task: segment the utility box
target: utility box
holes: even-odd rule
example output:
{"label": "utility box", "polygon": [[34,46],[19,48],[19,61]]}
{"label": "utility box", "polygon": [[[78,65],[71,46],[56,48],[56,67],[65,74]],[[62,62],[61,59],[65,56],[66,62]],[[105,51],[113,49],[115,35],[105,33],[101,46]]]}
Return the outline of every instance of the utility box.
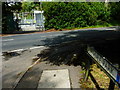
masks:
{"label": "utility box", "polygon": [[34,20],[36,23],[35,22],[36,29],[43,30],[45,30],[44,24],[45,22],[44,23],[45,17],[44,19],[43,12],[45,11],[39,11],[35,10],[34,13]]}

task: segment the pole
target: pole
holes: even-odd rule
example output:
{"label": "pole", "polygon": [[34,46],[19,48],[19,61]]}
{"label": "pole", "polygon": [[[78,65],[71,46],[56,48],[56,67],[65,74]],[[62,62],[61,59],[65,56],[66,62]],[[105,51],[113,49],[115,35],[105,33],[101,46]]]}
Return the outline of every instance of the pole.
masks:
{"label": "pole", "polygon": [[41,14],[41,20],[40,18],[41,22],[41,25],[40,26],[43,32],[43,27],[42,23],[43,25],[42,21],[43,23],[42,18],[42,2],[40,2],[40,6]]}
{"label": "pole", "polygon": [[90,73],[90,62],[91,61],[87,60],[86,70],[85,74],[84,81],[87,81]]}

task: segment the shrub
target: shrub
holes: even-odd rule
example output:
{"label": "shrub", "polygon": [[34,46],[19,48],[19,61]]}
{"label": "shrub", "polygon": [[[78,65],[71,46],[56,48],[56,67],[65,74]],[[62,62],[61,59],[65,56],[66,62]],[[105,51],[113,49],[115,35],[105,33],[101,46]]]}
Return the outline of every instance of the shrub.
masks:
{"label": "shrub", "polygon": [[[100,2],[83,2],[85,3],[77,2],[46,2],[48,3],[43,3],[43,8],[45,13],[44,14],[46,19],[45,23],[45,27],[48,29],[54,28],[57,29],[71,28],[74,28],[83,27],[97,25],[102,24],[106,24],[108,21],[109,23],[110,17],[110,10],[105,7],[104,3]],[[104,23],[102,23],[103,21]]]}

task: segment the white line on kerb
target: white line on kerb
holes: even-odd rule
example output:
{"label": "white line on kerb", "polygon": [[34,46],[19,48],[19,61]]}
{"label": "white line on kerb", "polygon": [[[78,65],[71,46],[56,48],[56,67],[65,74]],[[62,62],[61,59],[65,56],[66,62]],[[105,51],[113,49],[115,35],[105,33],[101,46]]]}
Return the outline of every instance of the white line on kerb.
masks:
{"label": "white line on kerb", "polygon": [[1,40],[4,41],[11,41],[15,39],[7,39],[5,40]]}

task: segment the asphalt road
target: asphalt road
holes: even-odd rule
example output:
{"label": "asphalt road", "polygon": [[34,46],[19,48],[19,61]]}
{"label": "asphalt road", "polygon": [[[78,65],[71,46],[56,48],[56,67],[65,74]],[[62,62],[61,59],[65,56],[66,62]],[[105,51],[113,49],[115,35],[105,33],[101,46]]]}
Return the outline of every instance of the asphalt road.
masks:
{"label": "asphalt road", "polygon": [[109,40],[113,39],[118,38],[120,37],[120,31],[115,29],[117,28],[115,27],[112,27],[108,28],[102,28],[86,29],[70,31],[62,31],[56,32],[40,33],[26,34],[20,35],[6,36],[2,37],[2,50],[3,52],[11,50],[22,49],[24,49],[37,46],[46,46],[60,44],[66,42],[72,41],[74,40],[78,40],[82,41],[86,43],[87,41],[87,43],[96,42],[104,40]]}

